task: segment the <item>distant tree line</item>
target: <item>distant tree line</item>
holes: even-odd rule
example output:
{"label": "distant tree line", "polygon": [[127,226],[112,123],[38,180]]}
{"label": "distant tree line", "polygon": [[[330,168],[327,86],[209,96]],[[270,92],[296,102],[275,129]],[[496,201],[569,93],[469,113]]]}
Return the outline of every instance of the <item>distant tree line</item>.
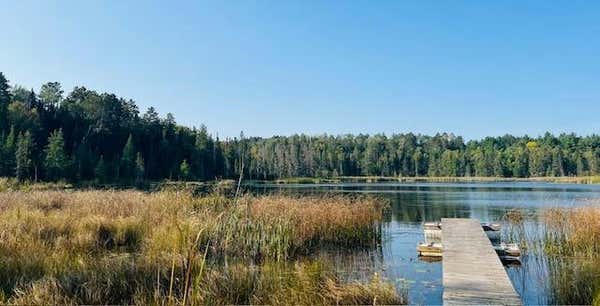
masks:
{"label": "distant tree line", "polygon": [[187,180],[209,180],[223,178],[237,178],[242,170],[245,178],[256,179],[272,179],[288,177],[371,176],[489,176],[510,177],[596,175],[600,174],[600,135],[581,137],[573,134],[545,135],[538,138],[505,136],[465,142],[462,138],[449,134],[430,136],[412,134],[319,136],[295,135],[286,137],[254,138],[243,137],[221,140],[210,135],[204,126],[197,129],[178,125],[170,113],[162,119],[153,107],[141,114],[135,102],[107,93],[101,93],[78,86],[65,96],[60,83],[50,82],[43,85],[38,92],[19,86],[11,86],[0,71],[0,176],[15,177],[21,180],[57,180],[132,183],[148,180],[174,179]]}
{"label": "distant tree line", "polygon": [[314,137],[302,135],[247,140],[249,149],[245,158],[250,163],[245,176],[253,178],[269,179],[287,177],[369,176],[438,176],[524,177],[600,175],[600,136],[579,137],[573,134],[562,134],[557,137],[547,133],[542,137],[535,138],[510,136],[494,137],[465,142],[462,138],[449,134],[440,134],[433,136],[417,135],[410,133],[387,136],[382,134],[370,135],[318,136]]}

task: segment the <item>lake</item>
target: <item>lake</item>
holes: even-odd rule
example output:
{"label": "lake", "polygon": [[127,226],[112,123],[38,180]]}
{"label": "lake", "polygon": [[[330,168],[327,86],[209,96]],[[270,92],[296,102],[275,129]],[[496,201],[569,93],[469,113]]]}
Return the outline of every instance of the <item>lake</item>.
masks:
{"label": "lake", "polygon": [[[600,185],[588,185],[520,182],[499,182],[497,183],[379,183],[260,185],[252,188],[260,192],[278,192],[295,194],[342,193],[364,193],[384,197],[391,202],[391,214],[386,223],[386,237],[378,250],[346,252],[323,251],[321,255],[330,259],[342,276],[348,280],[359,279],[376,272],[395,282],[400,290],[407,290],[410,304],[442,304],[442,261],[423,261],[417,256],[416,245],[423,240],[422,221],[437,221],[446,217],[475,218],[483,222],[502,222],[506,212],[516,210],[526,216],[525,232],[530,233],[522,239],[537,240],[535,229],[541,226],[537,218],[544,209],[555,207],[570,207],[600,203]],[[514,286],[525,304],[552,304],[563,300],[560,296],[564,290],[557,289],[551,271],[556,271],[556,262],[547,259],[542,249],[524,250],[521,265],[506,266],[507,272]],[[503,229],[502,237],[505,242],[513,242],[508,233]]]}

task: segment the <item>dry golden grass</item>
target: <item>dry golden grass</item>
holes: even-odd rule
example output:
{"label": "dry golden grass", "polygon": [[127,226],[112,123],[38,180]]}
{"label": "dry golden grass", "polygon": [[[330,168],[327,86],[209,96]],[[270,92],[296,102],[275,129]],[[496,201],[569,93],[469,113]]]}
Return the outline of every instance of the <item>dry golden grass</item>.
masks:
{"label": "dry golden grass", "polygon": [[297,248],[305,248],[315,245],[320,245],[330,243],[351,246],[369,246],[377,242],[380,237],[381,231],[380,225],[383,215],[384,205],[373,198],[352,198],[337,196],[292,198],[281,196],[265,196],[256,198],[247,198],[246,201],[252,217],[271,221],[284,219],[285,223],[289,223],[292,230],[293,245]]}
{"label": "dry golden grass", "polygon": [[340,282],[328,266],[318,261],[306,261],[300,257],[320,247],[370,247],[380,242],[384,205],[371,198],[325,197],[294,198],[278,196],[242,197],[238,202],[218,195],[194,197],[189,193],[176,191],[149,193],[134,191],[0,191],[0,303],[26,304],[291,304],[380,303],[396,304],[404,302],[391,285],[376,277],[368,284]]}
{"label": "dry golden grass", "polygon": [[544,219],[548,228],[546,235],[546,247],[550,253],[556,253],[562,255],[592,257],[600,257],[600,206],[586,206],[570,209],[551,209],[545,212]]}
{"label": "dry golden grass", "polygon": [[504,218],[509,223],[507,236],[514,241],[519,241],[527,251],[537,252],[544,257],[529,263],[535,269],[548,272],[546,276],[552,291],[551,302],[559,305],[566,304],[600,304],[600,207],[595,203],[589,203],[591,205],[573,208],[553,208],[545,210],[541,216],[540,225],[533,225],[529,222],[533,218],[537,219],[538,215],[526,215],[520,210],[508,211]]}
{"label": "dry golden grass", "polygon": [[600,206],[586,206],[570,209],[550,209],[543,215],[547,228],[545,232],[544,246],[547,253],[553,256],[557,255],[564,259],[556,258],[550,259],[550,270],[552,274],[551,283],[558,293],[558,303],[581,304],[600,304]]}

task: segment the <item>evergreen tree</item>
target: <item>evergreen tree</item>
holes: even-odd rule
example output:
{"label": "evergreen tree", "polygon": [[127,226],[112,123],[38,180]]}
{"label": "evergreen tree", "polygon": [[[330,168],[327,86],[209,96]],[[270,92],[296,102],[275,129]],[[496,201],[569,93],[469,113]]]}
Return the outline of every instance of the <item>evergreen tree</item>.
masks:
{"label": "evergreen tree", "polygon": [[0,144],[1,145],[0,152],[0,176],[13,176],[15,173],[16,162],[15,161],[16,139],[15,130],[12,126],[9,133],[3,140]]}
{"label": "evergreen tree", "polygon": [[135,174],[136,182],[139,183],[143,182],[145,177],[145,167],[144,160],[141,154],[138,151],[135,164]]}
{"label": "evergreen tree", "polygon": [[99,160],[94,170],[95,174],[96,181],[100,183],[106,183],[108,180],[108,170],[104,160],[104,157],[101,155]]}
{"label": "evergreen tree", "polygon": [[83,180],[93,178],[95,174],[94,171],[94,157],[89,146],[88,142],[85,137],[77,146],[74,158],[74,163],[76,170],[75,175],[78,180]]}
{"label": "evergreen tree", "polygon": [[16,151],[15,153],[16,167],[15,172],[16,176],[19,181],[23,181],[31,178],[33,163],[32,157],[34,145],[31,133],[28,131],[20,134],[18,138]]}
{"label": "evergreen tree", "polygon": [[[515,137],[509,135],[467,141],[451,134],[438,134],[434,136],[408,134],[378,135],[309,136],[305,135],[279,136],[269,138],[243,137],[222,140],[209,134],[204,126],[197,130],[178,125],[171,114],[162,119],[153,107],[141,117],[135,102],[121,98],[111,93],[101,93],[79,86],[64,97],[59,82],[44,83],[38,96],[32,91],[20,86],[10,87],[4,75],[0,72],[0,176],[18,176],[21,180],[36,177],[38,165],[43,164],[45,178],[84,180],[99,178],[95,170],[100,166],[102,180],[110,181],[115,176],[128,182],[165,179],[177,175],[183,179],[239,178],[243,170],[243,177],[269,179],[297,176],[352,176],[365,175],[402,176],[509,176],[516,177],[561,175],[600,175],[600,135],[593,135],[582,137],[571,134]],[[65,170],[64,164],[74,164],[72,174]],[[52,132],[62,130],[62,139]]]}
{"label": "evergreen tree", "polygon": [[69,159],[65,152],[64,147],[64,140],[62,130],[58,130],[53,132],[50,136],[48,140],[48,144],[45,150],[46,156],[44,165],[45,165],[47,177],[51,180],[55,180],[67,178],[66,177],[67,170],[69,166]]}
{"label": "evergreen tree", "polygon": [[212,167],[213,168],[211,155],[212,145],[209,141],[210,138],[208,134],[205,126],[201,126],[201,127],[196,136],[195,143],[195,155],[192,161],[194,166],[194,170],[195,176],[199,179],[204,180],[209,179],[210,175],[213,171]]}
{"label": "evergreen tree", "polygon": [[26,105],[28,109],[38,108],[39,106],[39,102],[35,93],[33,89],[31,89],[25,101],[25,105]]}
{"label": "evergreen tree", "polygon": [[190,179],[191,173],[190,167],[186,159],[184,159],[180,165],[179,169],[180,175],[180,179],[186,181]]}
{"label": "evergreen tree", "polygon": [[1,134],[8,130],[8,106],[11,100],[10,87],[7,80],[2,72],[0,72],[0,134]]}
{"label": "evergreen tree", "polygon": [[120,172],[121,178],[128,180],[134,178],[134,172],[136,164],[136,154],[132,135],[130,134],[122,152],[121,159]]}

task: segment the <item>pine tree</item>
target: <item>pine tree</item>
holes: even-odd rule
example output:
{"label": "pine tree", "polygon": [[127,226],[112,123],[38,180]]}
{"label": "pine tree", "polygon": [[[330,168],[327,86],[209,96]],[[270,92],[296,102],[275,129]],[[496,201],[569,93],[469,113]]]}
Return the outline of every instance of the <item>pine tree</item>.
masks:
{"label": "pine tree", "polygon": [[136,154],[132,135],[130,134],[122,152],[120,170],[121,178],[127,179],[131,179],[134,177],[134,173],[136,162]]}
{"label": "pine tree", "polygon": [[104,161],[104,157],[101,155],[99,160],[95,168],[95,174],[96,180],[100,183],[104,183],[107,181],[108,175],[108,171],[106,165]]}
{"label": "pine tree", "polygon": [[64,140],[62,130],[59,130],[52,133],[49,138],[49,142],[45,150],[46,155],[45,162],[46,171],[47,175],[50,180],[56,180],[60,179],[65,178],[69,164],[69,159],[66,154],[64,150]]}
{"label": "pine tree", "polygon": [[39,102],[37,98],[37,96],[33,89],[31,89],[25,101],[25,105],[30,109],[37,108],[39,107]]}
{"label": "pine tree", "polygon": [[16,166],[15,173],[18,180],[21,181],[31,178],[31,173],[33,165],[32,155],[34,146],[32,137],[29,131],[20,134],[17,142],[17,146],[15,154]]}
{"label": "pine tree", "polygon": [[190,179],[190,167],[186,159],[184,159],[180,165],[179,169],[180,175],[182,180],[186,181]]}
{"label": "pine tree", "polygon": [[5,161],[8,156],[8,154],[5,149],[6,137],[7,136],[3,134],[5,133],[1,133],[0,136],[0,177],[8,176],[10,175],[5,169],[7,168],[5,164],[7,162]]}
{"label": "pine tree", "polygon": [[93,178],[95,174],[94,173],[94,157],[89,146],[89,144],[86,138],[83,138],[79,144],[78,143],[77,148],[74,154],[73,162],[75,169],[75,175],[78,180]]}
{"label": "pine tree", "polygon": [[0,144],[0,176],[13,176],[15,173],[15,168],[16,166],[15,161],[16,139],[15,130],[12,126],[9,133],[3,140]]}
{"label": "pine tree", "polygon": [[8,106],[11,100],[11,96],[9,91],[10,87],[7,80],[2,72],[0,72],[0,134],[8,130]]}
{"label": "pine tree", "polygon": [[135,172],[136,182],[139,183],[143,182],[145,174],[145,169],[144,160],[141,154],[138,151],[135,164]]}

